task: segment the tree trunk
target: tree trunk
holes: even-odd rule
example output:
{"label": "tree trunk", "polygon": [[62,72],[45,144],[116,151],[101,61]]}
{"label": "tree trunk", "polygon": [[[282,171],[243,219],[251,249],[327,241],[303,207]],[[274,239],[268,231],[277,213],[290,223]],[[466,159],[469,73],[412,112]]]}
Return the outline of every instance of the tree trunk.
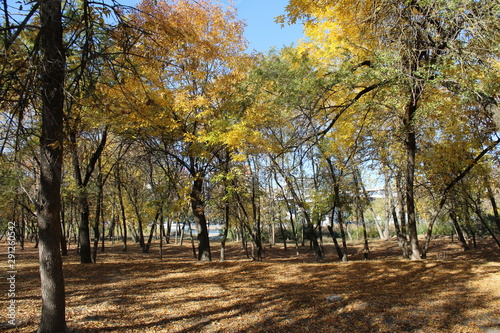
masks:
{"label": "tree trunk", "polygon": [[251,197],[252,207],[252,211],[255,231],[253,233],[250,229],[249,231],[253,236],[253,241],[257,248],[257,256],[254,255],[254,260],[262,261],[263,257],[263,250],[261,234],[261,223],[260,204],[260,200],[257,195],[258,183],[255,174],[252,178],[252,192]]}
{"label": "tree trunk", "polygon": [[[408,221],[408,227],[411,250],[411,260],[417,260],[421,259],[420,251],[418,239],[414,193],[415,158],[416,154],[416,135],[414,130],[408,130],[406,139],[407,159],[406,182],[406,205]],[[412,122],[414,117],[414,113],[416,109],[416,106],[412,105],[408,108],[414,111],[409,111],[408,118],[408,122]]]}
{"label": "tree trunk", "polygon": [[500,234],[500,216],[497,205],[494,193],[488,180],[485,180],[487,191],[488,197],[491,203],[496,224],[498,234],[499,232]]}
{"label": "tree trunk", "polygon": [[197,259],[197,253],[196,248],[192,231],[191,222],[192,221],[188,220],[188,225],[190,237],[190,240],[193,254],[193,258],[196,259]]}
{"label": "tree trunk", "polygon": [[481,213],[479,206],[475,203],[474,204],[474,210],[480,221],[494,240],[499,248],[500,248],[500,242],[486,222]]}
{"label": "tree trunk", "polygon": [[312,223],[311,222],[307,222],[307,224],[303,227],[306,227],[305,238],[310,240],[312,243],[316,256],[316,260],[319,261],[323,260],[324,257],[323,250],[320,245],[318,241],[318,237]]}
{"label": "tree trunk", "polygon": [[283,240],[283,242],[284,250],[287,251],[287,235],[286,230],[283,224],[281,217],[279,219],[280,234],[281,233]]}
{"label": "tree trunk", "polygon": [[[364,244],[363,253],[364,259],[367,260],[369,253],[369,247],[365,220],[364,213],[364,207],[361,194],[362,193],[364,197],[368,199],[368,196],[365,189],[363,184],[361,182],[361,176],[359,170],[355,170],[354,178],[354,182],[356,187],[356,196],[357,206],[356,212],[358,223],[360,220],[362,224]],[[379,231],[380,236],[383,240],[383,232]],[[376,220],[375,212],[372,210],[375,220]]]}
{"label": "tree trunk", "polygon": [[337,211],[337,217],[339,225],[342,242],[342,251],[343,255],[342,260],[343,262],[347,262],[347,250],[346,235],[344,230],[342,214],[339,208]]}
{"label": "tree trunk", "polygon": [[154,233],[156,229],[156,224],[157,218],[155,218],[151,227],[150,232],[147,243],[145,245],[143,249],[143,253],[149,253],[150,249],[150,248],[154,234]]}
{"label": "tree trunk", "polygon": [[61,199],[61,247],[61,255],[63,256],[67,256],[68,254],[68,249],[66,236],[66,232],[65,213],[64,209],[65,207],[64,203]]}
{"label": "tree trunk", "polygon": [[[101,169],[101,163],[100,157],[97,166],[97,180],[98,194],[96,202],[95,217],[95,222],[93,227],[94,235],[94,244],[92,254],[92,263],[96,263],[98,249],[99,245],[100,237],[100,224],[103,211],[103,187],[104,187],[102,174]],[[102,224],[104,228],[104,221],[102,218]],[[104,240],[104,231],[102,234]]]}
{"label": "tree trunk", "polygon": [[128,237],[127,232],[126,217],[125,206],[123,200],[122,186],[121,182],[120,167],[118,164],[115,170],[116,170],[117,185],[119,202],[120,206],[122,220],[123,228],[123,232],[122,236],[123,240],[123,247],[122,251],[125,252],[127,251],[127,239]]}
{"label": "tree trunk", "polygon": [[[225,206],[225,214],[224,231],[222,236],[221,245],[220,261],[222,262],[225,261],[226,257],[225,255],[226,243],[228,235],[229,226],[230,218],[230,204],[226,197]],[[228,196],[228,192],[226,188],[226,196]]]}
{"label": "tree trunk", "polygon": [[198,233],[198,261],[211,261],[211,257],[210,246],[207,223],[206,218],[204,212],[204,205],[202,196],[203,182],[203,177],[197,177],[193,182],[192,186],[191,197],[191,203],[193,215],[194,215]]}
{"label": "tree trunk", "polygon": [[138,220],[138,238],[140,247],[144,250],[145,246],[145,242],[143,226],[143,222],[141,217],[140,216],[140,212],[136,211],[137,216]]}
{"label": "tree trunk", "polygon": [[450,212],[450,214],[449,215],[452,221],[456,231],[458,238],[462,245],[462,249],[465,251],[469,250],[470,249],[468,245],[466,239],[465,241],[464,235],[458,222],[458,220],[455,214],[456,213]]}
{"label": "tree trunk", "polygon": [[40,147],[40,183],[37,210],[39,233],[39,253],[42,307],[38,333],[54,333],[66,331],[65,310],[65,290],[60,249],[61,229],[60,215],[61,211],[61,196],[60,192],[62,173],[63,141],[63,116],[64,104],[65,60],[62,35],[62,25],[61,0],[50,1],[42,0],[40,4],[40,18],[42,27],[40,32],[42,60],[41,73],[42,95],[42,117]]}
{"label": "tree trunk", "polygon": [[397,196],[399,209],[399,215],[401,227],[401,233],[398,237],[402,250],[402,254],[404,259],[408,259],[410,258],[408,250],[407,228],[406,219],[405,203],[404,196],[403,187],[401,183],[401,179],[402,177],[398,174],[396,177]]}
{"label": "tree trunk", "polygon": [[[91,250],[90,233],[89,222],[90,208],[88,200],[86,194],[80,193],[79,196],[80,213],[79,232],[80,254],[80,262],[83,264],[88,263],[92,263]],[[80,187],[79,191],[84,191],[84,189]]]}
{"label": "tree trunk", "polygon": [[103,131],[100,143],[93,154],[86,168],[85,175],[82,175],[77,148],[77,142],[75,129],[70,132],[70,145],[74,171],[78,189],[78,199],[80,206],[80,222],[79,226],[80,230],[80,259],[82,264],[88,263],[92,263],[92,259],[89,222],[90,208],[87,190],[89,181],[91,176],[103,150],[107,140],[107,136],[108,126]]}
{"label": "tree trunk", "polygon": [[335,216],[335,212],[336,210],[334,206],[330,215],[330,224],[327,228],[334,243],[335,248],[338,256],[340,260],[342,260],[344,256],[341,248],[336,238],[334,230],[333,231]]}
{"label": "tree trunk", "polygon": [[161,206],[160,211],[160,231],[159,229],[160,235],[159,239],[160,243],[159,245],[160,249],[160,260],[163,260],[163,246],[164,228],[164,220],[163,209]]}
{"label": "tree trunk", "polygon": [[171,231],[172,224],[172,220],[171,218],[167,218],[167,227],[166,231],[164,228],[164,231],[165,243],[168,244],[170,243]]}

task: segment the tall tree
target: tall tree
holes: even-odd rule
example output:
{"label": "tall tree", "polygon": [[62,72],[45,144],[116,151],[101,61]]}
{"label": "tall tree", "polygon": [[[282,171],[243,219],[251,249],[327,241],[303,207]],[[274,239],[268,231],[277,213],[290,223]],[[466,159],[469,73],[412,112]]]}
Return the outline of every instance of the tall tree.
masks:
{"label": "tall tree", "polygon": [[358,62],[368,62],[379,69],[378,75],[384,73],[394,77],[390,81],[393,93],[397,91],[399,101],[397,108],[403,111],[400,115],[400,125],[405,154],[404,170],[406,209],[412,260],[421,257],[417,234],[417,222],[415,206],[415,175],[417,166],[418,138],[424,115],[433,111],[432,97],[444,90],[458,92],[458,87],[475,93],[463,97],[468,100],[478,99],[470,95],[478,94],[491,104],[495,92],[490,83],[495,81],[494,67],[498,57],[499,24],[498,17],[500,6],[497,1],[475,1],[471,0],[449,1],[385,1],[332,0],[319,2],[308,0],[291,0],[287,8],[289,20],[305,19],[310,38],[317,44],[310,49],[319,57],[333,61],[344,54]]}
{"label": "tall tree", "polygon": [[79,204],[80,215],[79,230],[80,254],[81,263],[92,263],[90,236],[89,215],[90,217],[90,207],[88,187],[92,174],[106,144],[107,139],[108,127],[105,127],[97,144],[95,150],[89,160],[84,173],[82,173],[80,157],[78,153],[77,136],[75,131],[71,131],[70,136],[70,149],[72,157],[72,161],[76,183],[78,188],[77,192],[77,196]]}
{"label": "tall tree", "polygon": [[63,42],[61,0],[40,1],[41,41],[40,50],[42,54],[42,62],[40,68],[42,91],[41,95],[42,101],[42,131],[40,141],[41,146],[40,157],[40,185],[37,211],[39,230],[39,248],[42,303],[42,311],[38,333],[66,332],[65,311],[65,296],[64,281],[60,249],[61,227],[60,215],[61,211],[61,179],[64,135],[63,131],[64,93],[66,63]]}
{"label": "tall tree", "polygon": [[146,0],[141,3],[135,21],[139,23],[145,34],[141,40],[134,45],[135,52],[143,56],[141,66],[141,77],[130,77],[125,80],[128,88],[135,91],[135,99],[129,99],[128,103],[133,105],[129,124],[148,138],[151,147],[163,152],[167,157],[175,159],[191,177],[190,194],[192,212],[195,218],[198,231],[198,260],[211,260],[210,246],[204,195],[208,174],[217,167],[217,156],[226,146],[224,135],[234,123],[232,116],[236,117],[237,109],[231,101],[234,95],[237,83],[243,74],[237,68],[247,62],[249,57],[243,53],[246,46],[243,36],[243,23],[237,19],[235,11],[209,1],[194,1],[182,0],[157,2]]}

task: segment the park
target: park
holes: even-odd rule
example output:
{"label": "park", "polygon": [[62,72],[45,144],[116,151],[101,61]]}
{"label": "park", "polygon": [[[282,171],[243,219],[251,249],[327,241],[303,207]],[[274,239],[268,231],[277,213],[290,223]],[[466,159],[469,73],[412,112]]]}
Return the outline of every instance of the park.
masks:
{"label": "park", "polygon": [[[408,332],[494,332],[499,329],[498,258],[500,246],[500,3],[496,0],[323,0],[273,0],[273,26],[301,28],[303,36],[292,43],[277,40],[274,48],[252,49],[250,15],[269,14],[271,1],[252,8],[249,1],[185,0],[67,0],[3,1],[1,8],[0,49],[0,246],[3,254],[2,293],[6,296],[0,326],[11,332]],[[271,28],[260,39],[272,39]]]}

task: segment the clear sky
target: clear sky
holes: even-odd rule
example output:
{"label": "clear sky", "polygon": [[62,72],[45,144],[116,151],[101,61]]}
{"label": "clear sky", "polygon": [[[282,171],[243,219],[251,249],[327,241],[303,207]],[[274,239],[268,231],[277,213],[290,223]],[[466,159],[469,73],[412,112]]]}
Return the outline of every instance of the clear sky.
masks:
{"label": "clear sky", "polygon": [[[282,27],[274,22],[275,17],[280,15],[285,14],[285,8],[288,4],[288,0],[232,0],[238,11],[238,17],[246,22],[245,35],[248,41],[250,51],[255,50],[263,52],[267,51],[272,47],[280,48],[283,46],[288,46],[294,43],[296,44],[297,40],[303,37],[301,24],[289,25]],[[117,0],[120,4],[133,5],[140,2],[140,0]],[[220,0],[221,4],[228,5],[230,0]]]}
{"label": "clear sky", "polygon": [[[285,13],[285,8],[289,0],[234,0],[233,2],[238,11],[239,18],[245,20],[247,24],[245,31],[246,38],[248,39],[250,50],[254,49],[258,51],[265,51],[273,47],[281,48],[297,42],[297,40],[303,37],[301,24],[289,25],[282,27],[274,22],[275,17]],[[225,0],[222,3],[226,4],[230,2]]]}

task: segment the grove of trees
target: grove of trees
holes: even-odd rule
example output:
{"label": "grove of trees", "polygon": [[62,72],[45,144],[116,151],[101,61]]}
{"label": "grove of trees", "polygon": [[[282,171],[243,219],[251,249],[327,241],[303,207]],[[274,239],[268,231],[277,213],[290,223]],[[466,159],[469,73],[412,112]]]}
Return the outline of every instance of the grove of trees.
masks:
{"label": "grove of trees", "polygon": [[[212,261],[209,225],[220,225],[221,261],[227,240],[240,240],[249,257],[262,261],[264,244],[279,241],[297,248],[307,240],[319,261],[325,257],[322,244],[332,239],[340,260],[348,260],[347,239],[355,234],[364,240],[364,256],[369,259],[369,237],[397,238],[404,259],[423,259],[431,251],[434,234],[456,234],[466,250],[470,246],[466,238],[493,237],[500,249],[499,183],[500,73],[500,3],[495,0],[380,1],[336,0],[290,0],[277,24],[302,23],[306,37],[295,45],[262,53],[247,51],[243,22],[234,8],[211,0],[144,0],[134,8],[113,2],[43,0],[26,3],[3,0],[0,75],[0,231],[4,234],[10,221],[15,221],[21,249],[29,241],[39,247],[43,304],[39,332],[60,332],[66,330],[62,257],[75,245],[82,265],[98,261],[106,242],[121,241],[126,252],[132,238],[148,254],[155,236],[162,246],[180,226],[194,226],[198,246],[192,248],[197,261]],[[374,199],[373,188],[383,194]]]}

